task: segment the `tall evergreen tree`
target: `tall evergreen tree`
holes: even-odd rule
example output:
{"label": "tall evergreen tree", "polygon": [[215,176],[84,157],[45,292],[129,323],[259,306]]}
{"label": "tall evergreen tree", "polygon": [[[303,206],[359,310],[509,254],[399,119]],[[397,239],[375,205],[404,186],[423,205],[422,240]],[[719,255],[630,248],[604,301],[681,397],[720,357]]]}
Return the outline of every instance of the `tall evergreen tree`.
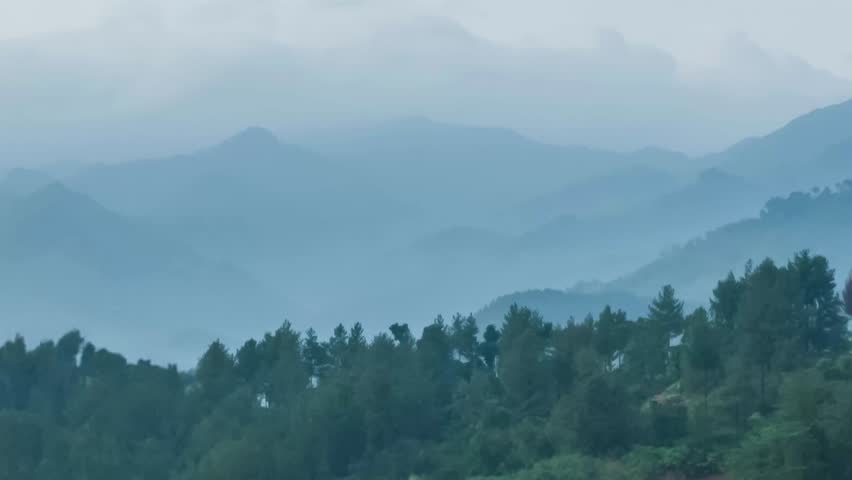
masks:
{"label": "tall evergreen tree", "polygon": [[246,381],[252,381],[256,376],[261,365],[261,359],[258,350],[258,344],[256,340],[250,339],[243,344],[237,351],[235,357],[236,365],[235,369],[240,378]]}
{"label": "tall evergreen tree", "polygon": [[697,372],[701,379],[701,388],[703,395],[705,417],[709,417],[708,400],[711,384],[711,377],[721,369],[721,360],[719,338],[717,334],[709,320],[707,312],[702,308],[697,308],[686,320],[688,326],[683,341],[686,357],[691,370]]}
{"label": "tall evergreen tree", "polygon": [[525,307],[512,306],[505,316],[500,339],[500,351],[499,376],[513,405],[524,411],[543,413],[549,405],[553,393],[549,383],[551,363],[547,351],[547,342],[553,326],[546,324],[538,313]]}
{"label": "tall evergreen tree", "polygon": [[311,327],[306,331],[303,346],[303,356],[307,369],[312,380],[315,383],[324,376],[331,366],[331,359],[327,345],[319,340],[315,331]]}
{"label": "tall evergreen tree", "polygon": [[807,250],[796,254],[788,264],[787,269],[797,283],[799,294],[797,303],[801,310],[798,316],[797,334],[801,348],[810,353],[828,351],[839,352],[848,350],[849,345],[848,338],[847,320],[841,313],[842,303],[836,292],[836,286],[834,278],[835,271],[829,268],[827,260],[821,256],[811,256]]}
{"label": "tall evergreen tree", "polygon": [[349,341],[349,336],[345,328],[341,323],[334,328],[332,336],[328,342],[329,348],[328,346],[329,353],[336,366],[341,367],[347,364],[347,353]]}
{"label": "tall evergreen tree", "polygon": [[454,354],[461,360],[469,364],[475,364],[478,358],[478,346],[479,348],[478,336],[479,330],[475,318],[471,315],[464,317],[457,313],[453,318],[450,329],[451,342],[453,347]]}
{"label": "tall evergreen tree", "polygon": [[745,286],[743,281],[737,279],[732,272],[729,272],[725,279],[718,282],[712,293],[714,293],[710,301],[711,312],[716,323],[730,331],[734,330],[737,311],[743,292]]}
{"label": "tall evergreen tree", "polygon": [[670,285],[666,285],[660,291],[649,307],[649,312],[648,319],[651,324],[665,332],[670,338],[682,334],[684,330],[684,325],[683,302],[676,298],[674,288]]}
{"label": "tall evergreen tree", "polygon": [[389,328],[394,339],[400,347],[409,348],[414,345],[414,339],[409,328],[408,324],[393,323]]}
{"label": "tall evergreen tree", "polygon": [[222,399],[234,386],[234,359],[222,342],[216,339],[208,348],[199,361],[197,366],[195,375],[198,380],[205,399],[209,402],[216,402]]}
{"label": "tall evergreen tree", "polygon": [[626,347],[629,337],[629,325],[625,311],[620,310],[614,311],[608,304],[600,314],[594,325],[595,330],[594,339],[594,346],[598,354],[602,356],[604,360],[604,368],[608,371],[612,369]]}
{"label": "tall evergreen tree", "polygon": [[745,357],[758,368],[760,383],[760,403],[762,408],[767,408],[766,397],[766,379],[772,368],[773,362],[785,338],[791,338],[794,321],[795,303],[795,285],[790,283],[790,277],[784,270],[777,267],[771,259],[765,259],[748,277],[746,290],[738,310],[737,324],[739,328],[739,336]]}
{"label": "tall evergreen tree", "polygon": [[493,325],[488,325],[483,335],[483,341],[479,346],[479,353],[488,370],[495,371],[497,360],[499,353],[499,341],[501,337],[500,331]]}

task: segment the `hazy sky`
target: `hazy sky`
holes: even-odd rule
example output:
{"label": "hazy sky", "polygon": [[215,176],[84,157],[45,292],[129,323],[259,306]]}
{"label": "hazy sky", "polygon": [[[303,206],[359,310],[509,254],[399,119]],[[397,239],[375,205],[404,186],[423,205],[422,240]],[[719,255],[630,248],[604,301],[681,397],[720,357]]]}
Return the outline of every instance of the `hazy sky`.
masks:
{"label": "hazy sky", "polygon": [[848,28],[852,2],[829,0],[807,2],[788,0],[645,0],[641,1],[513,0],[74,0],[0,0],[0,163],[142,156],[198,145],[253,123],[268,126],[288,136],[307,130],[415,114],[452,122],[508,126],[549,141],[629,149],[653,144],[699,153],[721,148],[743,136],[768,132],[799,113],[852,96],[852,35]]}

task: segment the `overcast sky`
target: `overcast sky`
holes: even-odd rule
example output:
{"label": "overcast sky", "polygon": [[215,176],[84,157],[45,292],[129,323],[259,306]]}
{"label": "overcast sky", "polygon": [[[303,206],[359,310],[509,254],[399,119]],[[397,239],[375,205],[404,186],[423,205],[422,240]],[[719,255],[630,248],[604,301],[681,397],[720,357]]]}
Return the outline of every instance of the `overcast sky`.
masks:
{"label": "overcast sky", "polygon": [[721,148],[743,136],[766,133],[799,113],[852,97],[852,1],[736,0],[620,0],[180,0],[0,0],[0,163],[123,158],[164,153],[205,143],[248,125],[264,125],[292,138],[307,130],[348,125],[407,115],[423,115],[448,122],[508,126],[547,141],[629,149],[658,144],[696,154]]}

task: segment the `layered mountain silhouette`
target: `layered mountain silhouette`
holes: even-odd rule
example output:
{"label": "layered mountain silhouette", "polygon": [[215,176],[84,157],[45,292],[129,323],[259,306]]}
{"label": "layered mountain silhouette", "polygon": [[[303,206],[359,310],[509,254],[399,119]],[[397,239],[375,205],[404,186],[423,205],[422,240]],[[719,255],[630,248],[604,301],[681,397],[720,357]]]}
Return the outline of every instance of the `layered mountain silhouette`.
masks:
{"label": "layered mountain silhouette", "polygon": [[4,174],[0,180],[0,196],[6,197],[23,195],[31,193],[56,181],[54,177],[40,170],[23,168],[14,168]]}
{"label": "layered mountain silhouette", "polygon": [[245,130],[217,145],[187,155],[117,164],[95,166],[84,170],[68,180],[72,187],[123,213],[147,217],[172,228],[185,239],[202,248],[240,256],[251,251],[281,252],[292,246],[307,247],[334,240],[345,234],[353,240],[364,236],[370,230],[383,228],[417,214],[403,202],[390,197],[380,188],[351,169],[330,163],[312,152],[280,142],[270,131],[255,127]]}
{"label": "layered mountain silhouette", "polygon": [[622,213],[678,189],[685,182],[681,178],[668,171],[659,168],[640,165],[619,170],[613,173],[570,184],[555,191],[542,194],[520,204],[511,214],[522,216],[526,219],[528,224],[541,223],[565,215],[575,215],[588,218]]}
{"label": "layered mountain silhouette", "polygon": [[411,117],[353,131],[330,138],[314,139],[311,144],[312,148],[349,165],[357,166],[371,176],[384,179],[390,190],[414,200],[424,209],[446,215],[457,221],[467,216],[490,217],[547,193],[590,178],[637,167],[667,169],[682,169],[687,156],[662,149],[651,148],[625,153],[574,146],[551,145],[535,141],[511,130],[499,128],[450,125],[418,117]]}
{"label": "layered mountain silhouette", "polygon": [[[702,160],[709,164],[717,165],[731,172],[754,180],[776,190],[792,190],[833,183],[852,174],[852,157],[847,156],[850,152],[849,143],[852,139],[852,100],[822,108],[796,118],[781,128],[765,136],[746,139],[719,153],[711,155]],[[846,158],[845,162],[824,163],[823,157]]]}
{"label": "layered mountain silhouette", "polygon": [[[744,179],[717,169],[707,169],[686,185],[680,185],[667,175],[650,175],[661,181],[656,185],[657,195],[638,187],[618,201],[636,198],[634,204],[624,204],[618,213],[599,216],[589,215],[582,217],[569,213],[557,213],[561,204],[568,212],[607,193],[603,178],[589,181],[603,189],[597,197],[583,188],[562,190],[557,195],[523,206],[540,214],[548,212],[556,215],[519,235],[509,236],[480,228],[452,227],[425,237],[416,243],[419,249],[431,252],[442,252],[476,251],[479,244],[483,253],[502,252],[508,254],[512,253],[588,249],[597,247],[638,248],[650,244],[654,251],[659,251],[661,246],[687,240],[715,226],[758,213],[766,198],[763,191]],[[563,204],[560,200],[574,197],[572,202]]]}
{"label": "layered mountain silhouette", "polygon": [[[706,293],[715,281],[751,257],[768,253],[783,261],[796,249],[809,247],[830,257],[833,265],[850,265],[850,184],[812,192],[802,186],[834,184],[852,176],[852,102],[806,114],[765,137],[746,140],[716,154],[696,159],[658,148],[623,153],[542,143],[507,129],[449,125],[416,117],[312,139],[303,147],[283,142],[271,131],[253,126],[213,146],[183,155],[88,166],[66,176],[25,169],[9,171],[0,182],[0,314],[47,337],[61,333],[47,328],[85,327],[94,339],[115,345],[128,335],[105,338],[122,330],[168,332],[159,338],[146,338],[171,354],[218,338],[245,337],[244,328],[268,330],[287,317],[322,330],[356,318],[370,328],[401,321],[426,324],[438,312],[473,311],[490,298],[498,298],[479,314],[496,323],[513,302],[540,309],[555,321],[598,312],[608,303],[638,315],[663,283],[672,283],[687,296]],[[563,288],[582,280],[601,280],[606,287],[591,292]],[[131,356],[136,345],[116,345]]]}
{"label": "layered mountain silhouette", "polygon": [[607,305],[623,310],[632,318],[645,314],[651,297],[644,298],[627,293],[607,292],[593,293],[551,289],[542,289],[524,291],[500,296],[478,311],[475,316],[482,325],[494,324],[501,325],[504,317],[510,306],[514,304],[536,310],[546,319],[551,322],[563,324],[569,321],[581,322],[588,315],[597,316]]}
{"label": "layered mountain silhouette", "polygon": [[0,208],[0,258],[20,260],[49,256],[56,256],[77,264],[97,274],[112,278],[126,277],[130,278],[154,274],[161,275],[178,275],[193,269],[206,266],[192,250],[158,234],[155,230],[133,222],[105,208],[85,195],[72,191],[60,183],[51,183],[22,197],[7,200]]}
{"label": "layered mountain silhouette", "polygon": [[852,236],[852,181],[846,181],[831,189],[795,193],[770,200],[758,216],[724,225],[692,240],[640,269],[612,283],[611,287],[618,291],[628,291],[647,295],[663,283],[671,283],[690,295],[705,294],[717,281],[729,271],[741,273],[746,261],[760,262],[767,256],[782,264],[796,251],[810,249],[813,253],[826,256],[832,264],[839,267],[838,280],[843,280],[848,270],[852,268],[852,252],[849,248],[849,240]]}
{"label": "layered mountain silhouette", "polygon": [[[155,354],[167,350],[163,346],[186,342],[195,346],[203,345],[212,336],[227,336],[238,332],[227,321],[245,313],[254,315],[246,327],[262,328],[270,318],[270,307],[261,287],[248,273],[235,266],[206,258],[183,243],[170,237],[154,226],[110,211],[89,197],[55,182],[23,195],[8,196],[0,202],[0,267],[4,273],[0,278],[0,314],[37,338],[50,333],[56,324],[87,329],[93,337],[114,340],[128,332],[143,335],[160,346],[153,348]],[[132,344],[126,346],[129,352],[137,351]],[[189,332],[201,333],[196,339]]]}

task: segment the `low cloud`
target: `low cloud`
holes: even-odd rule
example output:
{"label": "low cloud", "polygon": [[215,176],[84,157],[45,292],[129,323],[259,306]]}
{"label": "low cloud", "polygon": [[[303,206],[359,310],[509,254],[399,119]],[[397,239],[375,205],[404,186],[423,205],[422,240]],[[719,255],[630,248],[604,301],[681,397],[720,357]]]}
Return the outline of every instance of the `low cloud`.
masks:
{"label": "low cloud", "polygon": [[[171,9],[152,1],[108,13],[97,26],[0,41],[0,163],[58,160],[68,156],[86,160],[106,160],[158,154],[207,142],[247,125],[262,124],[286,133],[413,114],[454,122],[507,126],[553,142],[587,144],[622,149],[661,145],[693,152],[713,150],[749,134],[765,132],[803,111],[847,98],[852,92],[850,82],[787,54],[769,52],[743,35],[732,36],[723,47],[719,64],[704,68],[686,67],[661,48],[632,42],[616,30],[601,30],[594,44],[586,48],[524,48],[496,43],[478,36],[454,20],[439,16],[390,15],[380,7],[396,8],[383,1],[325,0],[319,5],[293,1],[283,10],[280,2],[264,0],[237,3],[221,0],[214,2],[188,2],[185,7]],[[286,28],[297,25],[301,31],[341,27],[337,42],[312,42]],[[363,20],[363,26],[344,27],[346,18]]]}

